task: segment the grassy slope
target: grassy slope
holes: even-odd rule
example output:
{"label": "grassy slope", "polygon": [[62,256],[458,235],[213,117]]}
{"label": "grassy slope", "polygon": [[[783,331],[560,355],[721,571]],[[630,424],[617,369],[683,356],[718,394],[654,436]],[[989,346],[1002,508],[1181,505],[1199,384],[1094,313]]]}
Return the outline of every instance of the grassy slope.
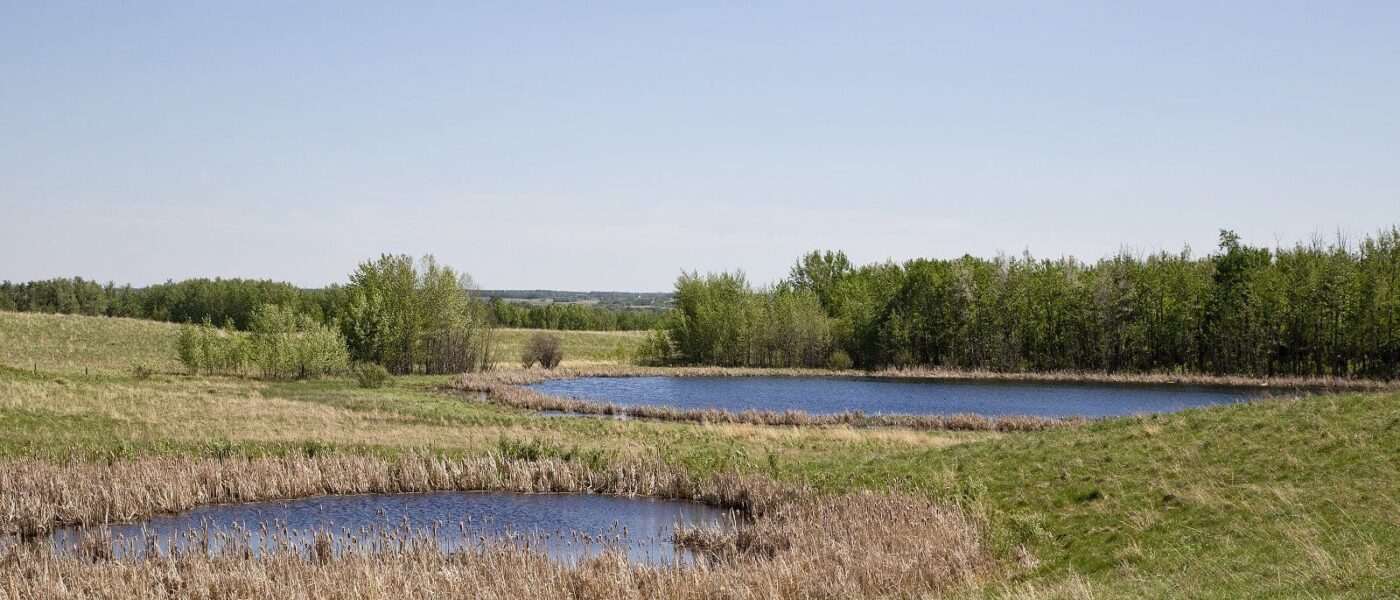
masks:
{"label": "grassy slope", "polygon": [[[1395,591],[1388,577],[1400,567],[1400,394],[1352,394],[1209,408],[1174,414],[1102,421],[1083,428],[1006,436],[693,425],[538,417],[431,393],[439,378],[401,378],[391,390],[361,391],[344,380],[278,383],[165,375],[141,382],[125,374],[132,355],[154,361],[171,328],[156,322],[0,314],[0,358],[22,369],[0,369],[0,456],[101,457],[151,452],[209,455],[341,451],[386,453],[427,446],[449,454],[502,453],[523,456],[573,453],[587,458],[655,454],[703,472],[737,468],[808,480],[829,491],[900,486],[973,503],[996,515],[999,535],[1026,540],[1040,565],[1003,585],[1013,594],[1074,593],[1085,585],[1100,596],[1231,597],[1259,595],[1385,597]],[[84,364],[101,371],[82,376]],[[28,372],[37,359],[41,373]]]}
{"label": "grassy slope", "polygon": [[0,311],[0,364],[22,369],[33,369],[37,363],[38,370],[80,373],[87,369],[93,372],[120,373],[129,372],[134,364],[142,362],[158,370],[174,372],[181,367],[173,351],[178,331],[178,325],[146,320],[24,313]]}
{"label": "grassy slope", "polygon": [[970,496],[1024,530],[1040,530],[1029,545],[1042,565],[1014,585],[1022,589],[1085,579],[1097,593],[1109,597],[1392,597],[1399,592],[1393,575],[1400,572],[1400,418],[1400,393],[1334,395],[1208,408],[1174,414],[1106,420],[1084,428],[1017,435],[868,462],[840,458],[796,466],[795,474],[836,487],[896,485],[927,488],[946,497]]}

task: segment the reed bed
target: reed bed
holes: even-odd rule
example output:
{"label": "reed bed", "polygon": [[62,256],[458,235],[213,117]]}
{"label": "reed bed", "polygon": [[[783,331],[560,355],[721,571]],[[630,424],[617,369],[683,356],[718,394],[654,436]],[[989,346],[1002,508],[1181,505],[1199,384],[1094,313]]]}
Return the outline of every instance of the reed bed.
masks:
{"label": "reed bed", "polygon": [[536,548],[507,541],[485,541],[477,548],[443,553],[429,537],[398,539],[363,550],[335,553],[324,550],[332,544],[321,536],[311,551],[283,551],[254,556],[233,544],[216,553],[196,552],[131,560],[114,557],[92,543],[90,552],[59,556],[35,545],[14,546],[0,553],[0,598],[215,598],[248,597],[305,598],[423,598],[456,597],[495,599],[635,598],[704,599],[922,597],[973,585],[998,572],[1000,567],[985,542],[981,524],[954,509],[925,500],[902,496],[864,494],[795,502],[746,529],[730,532],[689,533],[688,541],[704,536],[710,546],[699,551],[715,558],[685,565],[645,566],[628,563],[622,553],[610,552],[569,565],[551,559]]}
{"label": "reed bed", "polygon": [[[616,548],[572,562],[555,561],[527,537],[484,538],[465,548],[447,551],[429,531],[389,530],[370,537],[321,532],[269,542],[236,535],[215,539],[196,531],[184,551],[138,551],[134,541],[96,533],[68,552],[56,552],[40,541],[0,544],[0,599],[97,597],[112,598],[440,598],[765,598],[921,597],[973,586],[1003,571],[989,544],[985,522],[954,507],[916,496],[867,493],[821,498],[804,487],[777,483],[765,478],[728,475],[699,480],[659,463],[634,463],[599,469],[560,461],[452,460],[413,455],[396,461],[355,457],[234,460],[142,459],[118,464],[78,463],[62,466],[23,461],[6,465],[0,499],[10,530],[36,531],[63,522],[99,523],[216,501],[236,501],[326,493],[402,492],[435,489],[495,489],[526,492],[560,491],[629,494],[688,499],[737,508],[750,516],[729,527],[676,530],[676,546],[692,552],[693,562],[657,566],[633,564]],[[53,502],[59,515],[42,509]]]}
{"label": "reed bed", "polygon": [[140,458],[127,461],[55,463],[27,458],[0,462],[0,532],[32,537],[62,526],[128,522],[156,514],[178,512],[200,505],[349,494],[492,490],[531,493],[591,493],[698,501],[758,516],[784,500],[807,495],[802,487],[776,483],[767,479],[730,473],[698,480],[681,469],[654,461],[623,461],[597,468],[579,462],[559,460],[522,461],[491,457],[452,460],[425,454],[407,454],[394,459],[346,455],[244,459]]}

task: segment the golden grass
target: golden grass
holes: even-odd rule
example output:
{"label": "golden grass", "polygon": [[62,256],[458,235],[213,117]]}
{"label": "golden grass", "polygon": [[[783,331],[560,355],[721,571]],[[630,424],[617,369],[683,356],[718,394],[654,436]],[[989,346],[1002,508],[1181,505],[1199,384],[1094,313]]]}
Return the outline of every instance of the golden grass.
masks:
{"label": "golden grass", "polygon": [[72,597],[147,598],[193,597],[436,598],[801,598],[920,597],[974,584],[1001,571],[987,543],[985,523],[952,506],[906,495],[862,493],[837,497],[816,497],[804,488],[731,473],[700,480],[660,463],[630,463],[599,469],[562,461],[523,462],[487,458],[453,461],[418,454],[389,461],[359,457],[234,460],[145,459],[117,464],[79,463],[63,466],[23,460],[0,473],[0,506],[10,506],[6,527],[34,535],[62,522],[109,522],[206,503],[336,493],[424,491],[435,489],[492,489],[525,492],[588,492],[689,499],[738,509],[750,516],[733,528],[677,531],[677,542],[694,549],[705,559],[694,564],[653,567],[628,564],[618,553],[570,564],[553,561],[535,549],[497,540],[456,553],[444,553],[427,539],[393,538],[376,548],[333,553],[323,533],[310,553],[288,548],[257,556],[236,544],[223,550],[114,559],[109,540],[87,541],[77,554],[54,556],[44,544],[10,543],[0,554],[0,598]]}
{"label": "golden grass", "polygon": [[414,452],[393,459],[350,455],[240,459],[195,459],[180,457],[150,457],[111,462],[76,461],[64,464],[28,459],[6,461],[0,471],[0,531],[32,536],[59,526],[124,522],[156,514],[183,511],[199,505],[342,494],[395,493],[452,490],[496,490],[529,493],[578,492],[691,500],[761,515],[792,498],[808,495],[801,487],[776,483],[762,478],[727,473],[699,481],[681,469],[653,461],[623,461],[601,468],[578,462],[557,460],[524,461],[492,457],[452,459]]}

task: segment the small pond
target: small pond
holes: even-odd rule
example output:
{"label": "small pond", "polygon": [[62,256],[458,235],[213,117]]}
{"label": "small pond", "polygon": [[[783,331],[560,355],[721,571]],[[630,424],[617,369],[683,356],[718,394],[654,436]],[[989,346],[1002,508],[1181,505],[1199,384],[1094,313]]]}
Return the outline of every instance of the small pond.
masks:
{"label": "small pond", "polygon": [[[428,493],[331,496],[294,500],[203,506],[180,514],[154,517],[139,523],[106,526],[114,539],[126,540],[114,550],[118,556],[143,555],[151,547],[165,555],[172,547],[184,551],[206,547],[215,552],[232,540],[245,540],[255,554],[285,544],[304,552],[310,546],[315,532],[334,533],[334,549],[381,547],[411,531],[434,539],[444,552],[481,546],[481,537],[498,540],[511,538],[541,550],[554,559],[569,562],[613,548],[624,550],[630,561],[641,564],[663,564],[690,561],[691,556],[675,547],[670,538],[676,525],[732,524],[731,512],[699,503],[585,494],[524,494],[500,492],[432,492]],[[54,548],[63,553],[82,541],[85,531],[73,528],[56,531],[50,538]]]}
{"label": "small pond", "polygon": [[1174,411],[1239,401],[1262,395],[1261,389],[1161,384],[1154,385],[1044,383],[1032,382],[924,380],[840,377],[655,377],[600,377],[551,380],[527,386],[543,393],[627,406],[648,405],[690,409],[755,410],[776,412],[798,410],[813,414],[836,414],[860,410],[868,414],[975,414],[990,417],[1017,415],[1045,417],[1099,417]]}

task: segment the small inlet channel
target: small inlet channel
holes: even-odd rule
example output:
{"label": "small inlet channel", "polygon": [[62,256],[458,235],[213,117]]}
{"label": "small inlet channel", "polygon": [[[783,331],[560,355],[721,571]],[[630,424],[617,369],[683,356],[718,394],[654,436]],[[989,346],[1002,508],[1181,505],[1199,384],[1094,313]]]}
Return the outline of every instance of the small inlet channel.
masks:
{"label": "small inlet channel", "polygon": [[114,557],[139,558],[151,553],[203,551],[215,553],[227,548],[247,548],[256,556],[274,550],[308,552],[318,534],[329,539],[335,554],[350,550],[394,549],[395,545],[432,540],[444,552],[463,550],[504,543],[527,546],[559,561],[572,562],[614,549],[624,552],[632,563],[653,565],[689,563],[694,557],[674,545],[671,538],[677,526],[732,526],[735,518],[731,511],[693,502],[583,494],[527,494],[504,492],[431,492],[425,493],[328,496],[294,500],[202,506],[180,514],[153,517],[137,523],[55,530],[47,541],[57,553],[72,553],[93,536],[111,536]]}

